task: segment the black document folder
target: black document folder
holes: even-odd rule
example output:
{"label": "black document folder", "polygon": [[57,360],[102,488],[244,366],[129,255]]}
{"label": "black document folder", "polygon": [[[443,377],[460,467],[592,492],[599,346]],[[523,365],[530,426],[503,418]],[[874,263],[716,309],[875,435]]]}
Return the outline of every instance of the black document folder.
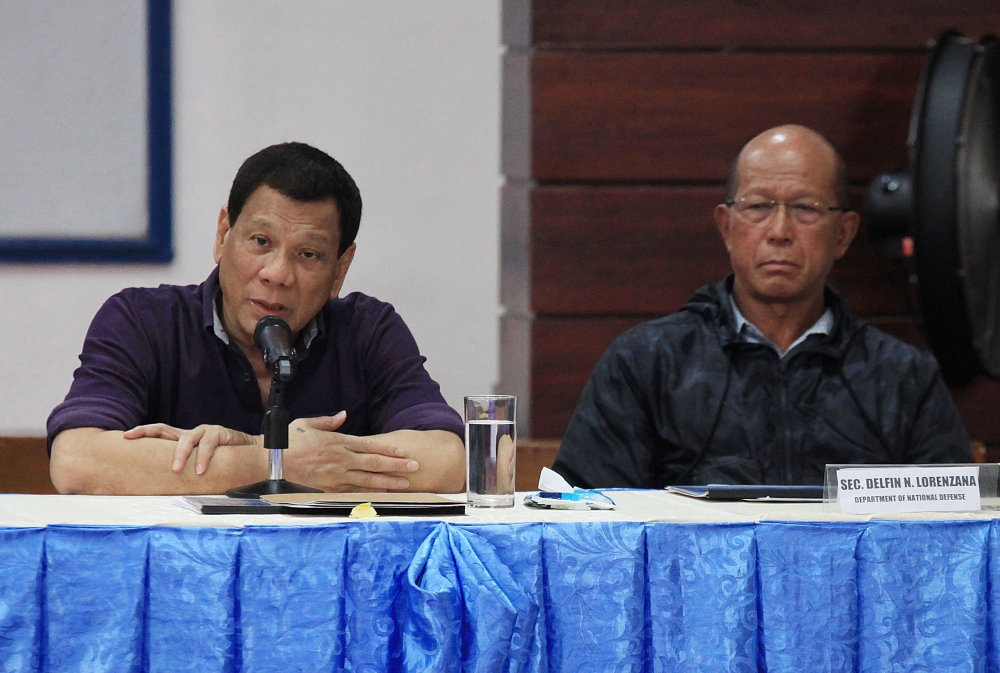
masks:
{"label": "black document folder", "polygon": [[349,494],[309,493],[305,494],[288,494],[264,496],[260,499],[244,499],[221,496],[189,496],[177,498],[176,505],[204,514],[279,514],[337,516],[348,516],[357,505],[368,502],[380,516],[465,515],[465,501],[455,501],[438,495],[419,493],[353,493]]}
{"label": "black document folder", "polygon": [[732,501],[773,501],[796,502],[813,502],[822,501],[823,495],[823,486],[801,485],[788,486],[782,485],[733,485],[711,484],[706,486],[667,486],[666,491],[692,497],[711,500]]}

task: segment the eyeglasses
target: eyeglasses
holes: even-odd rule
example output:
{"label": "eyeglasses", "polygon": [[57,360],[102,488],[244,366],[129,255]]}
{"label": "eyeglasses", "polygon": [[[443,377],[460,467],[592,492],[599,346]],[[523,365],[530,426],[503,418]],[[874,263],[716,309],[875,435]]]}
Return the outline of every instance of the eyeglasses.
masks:
{"label": "eyeglasses", "polygon": [[809,200],[802,200],[789,203],[758,197],[747,197],[738,199],[730,199],[724,202],[726,206],[734,207],[737,213],[745,219],[754,224],[761,224],[770,220],[776,213],[780,205],[784,206],[791,217],[796,223],[805,225],[817,223],[823,216],[832,211],[848,212],[849,208],[845,206],[827,206],[821,202]]}

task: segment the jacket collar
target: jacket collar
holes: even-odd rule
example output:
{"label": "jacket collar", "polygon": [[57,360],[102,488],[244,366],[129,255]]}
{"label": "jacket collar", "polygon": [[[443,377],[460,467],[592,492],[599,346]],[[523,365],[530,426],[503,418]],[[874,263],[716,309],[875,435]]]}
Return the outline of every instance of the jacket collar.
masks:
{"label": "jacket collar", "polygon": [[[728,349],[739,348],[745,343],[740,339],[736,329],[736,320],[731,308],[729,297],[732,291],[734,275],[730,274],[716,283],[704,286],[696,291],[681,310],[695,313],[701,316],[714,327],[719,338],[721,348]],[[844,297],[837,291],[828,285],[824,289],[824,302],[833,314],[833,327],[830,334],[810,339],[795,347],[795,351],[806,350],[842,360],[855,336],[866,326],[865,322],[852,313]]]}

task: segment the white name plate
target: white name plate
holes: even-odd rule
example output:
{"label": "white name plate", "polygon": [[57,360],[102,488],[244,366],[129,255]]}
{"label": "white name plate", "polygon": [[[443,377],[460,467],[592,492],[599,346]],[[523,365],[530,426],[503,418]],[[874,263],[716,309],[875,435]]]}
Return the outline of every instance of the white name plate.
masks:
{"label": "white name plate", "polygon": [[899,467],[843,468],[837,470],[837,498],[842,512],[859,514],[905,512],[940,511],[972,511],[981,509],[978,466],[943,466],[939,467]]}

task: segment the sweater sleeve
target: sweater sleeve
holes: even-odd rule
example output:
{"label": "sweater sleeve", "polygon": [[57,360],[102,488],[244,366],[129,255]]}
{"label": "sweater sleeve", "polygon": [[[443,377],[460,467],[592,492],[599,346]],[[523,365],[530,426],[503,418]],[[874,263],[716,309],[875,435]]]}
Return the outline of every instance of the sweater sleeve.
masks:
{"label": "sweater sleeve", "polygon": [[[649,405],[647,392],[636,377],[635,353],[628,348],[628,340],[624,336],[611,345],[599,362],[585,387],[568,428],[564,436],[553,468],[572,485],[587,488],[622,487],[655,488],[658,471],[653,451],[655,433],[646,410]],[[649,366],[639,365],[640,370]]]}
{"label": "sweater sleeve", "polygon": [[905,462],[912,464],[951,463],[965,463],[972,462],[969,437],[950,393],[944,383],[937,363],[927,356],[930,361],[926,366],[929,373],[928,382],[925,387],[916,412],[905,449]]}
{"label": "sweater sleeve", "polygon": [[409,329],[391,306],[387,304],[375,319],[365,352],[365,373],[369,411],[373,432],[382,433],[403,429],[420,430],[446,430],[464,437],[464,427],[460,415],[448,405],[441,394],[439,385],[431,378],[424,366],[425,362]]}
{"label": "sweater sleeve", "polygon": [[157,369],[155,354],[136,312],[121,294],[109,298],[95,316],[85,338],[79,366],[74,373],[74,379],[66,398],[50,414],[47,424],[47,437],[49,450],[54,437],[64,430],[81,427],[95,427],[107,430],[126,430],[139,424],[147,415],[149,399]]}

